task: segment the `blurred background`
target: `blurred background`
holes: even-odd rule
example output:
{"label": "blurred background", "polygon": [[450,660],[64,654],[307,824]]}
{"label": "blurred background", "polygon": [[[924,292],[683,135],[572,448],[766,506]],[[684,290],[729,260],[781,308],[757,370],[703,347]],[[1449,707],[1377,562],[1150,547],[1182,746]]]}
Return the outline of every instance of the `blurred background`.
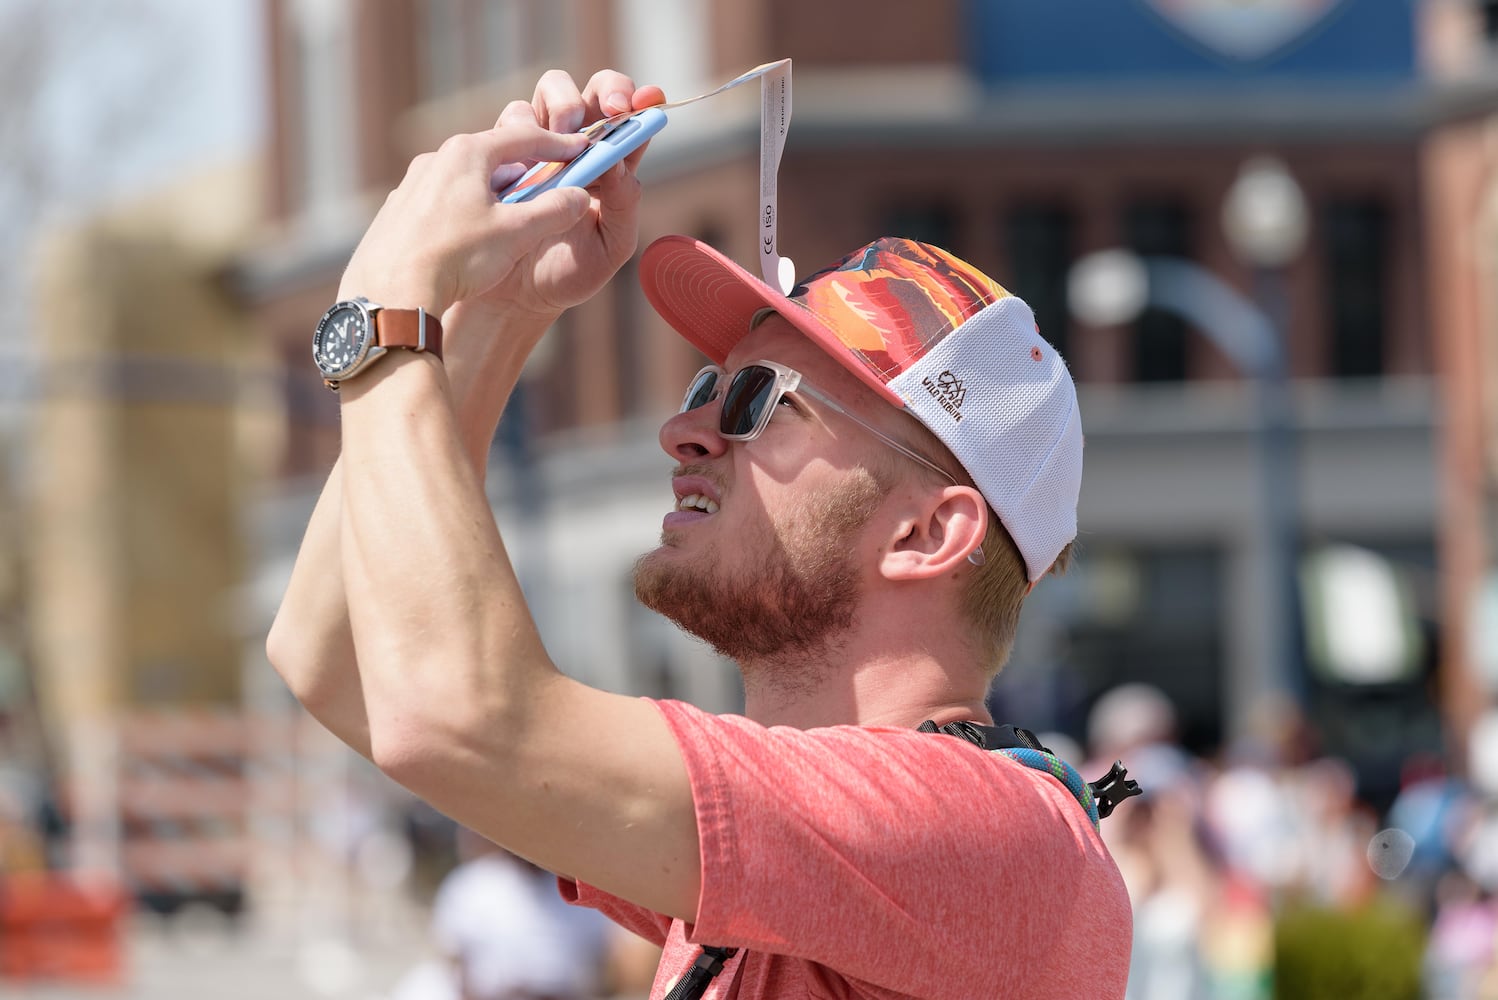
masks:
{"label": "blurred background", "polygon": [[[536,880],[403,793],[305,717],[266,662],[262,645],[313,501],[338,448],[337,407],[310,365],[310,333],[365,225],[410,158],[453,132],[483,129],[546,68],[619,67],[679,98],[705,91],[766,59],[794,58],[794,115],[780,172],[780,247],[805,275],[881,234],[946,245],[1028,300],[1077,377],[1087,441],[1079,561],[1028,601],[1015,654],[990,698],[997,718],[1035,729],[1094,778],[1120,755],[1148,790],[1104,824],[1135,901],[1135,998],[1498,997],[1498,558],[1498,4],[1488,0],[816,0],[0,0],[0,285],[11,315],[0,341],[0,996],[450,998],[497,983],[547,996],[644,995],[654,964],[647,948],[556,915]],[[494,443],[489,493],[553,657],[593,685],[733,711],[741,701],[733,668],[633,603],[629,572],[671,499],[656,431],[701,360],[650,311],[630,264],[602,295],[564,316],[536,356]],[[676,113],[645,159],[641,245],[666,232],[697,235],[753,267],[757,240],[758,92],[753,84]],[[538,986],[513,978],[545,966],[572,972]]]}

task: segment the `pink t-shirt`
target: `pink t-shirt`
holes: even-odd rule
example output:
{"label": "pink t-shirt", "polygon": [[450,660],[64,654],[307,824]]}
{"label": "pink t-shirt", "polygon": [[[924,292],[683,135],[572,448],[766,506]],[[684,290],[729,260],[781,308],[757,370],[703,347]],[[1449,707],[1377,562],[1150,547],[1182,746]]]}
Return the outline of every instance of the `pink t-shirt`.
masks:
{"label": "pink t-shirt", "polygon": [[622,925],[665,947],[650,998],[659,1000],[696,959],[702,944],[739,948],[704,998],[1001,998],[1123,998],[1131,939],[1130,903],[1118,870],[1080,805],[1057,779],[952,737],[901,729],[842,726],[805,730],[763,727],[740,716],[713,716],[682,702],[656,702],[682,749],[692,787],[701,845],[702,886],[695,926],[655,914],[584,884],[560,883],[567,900],[601,910]]}

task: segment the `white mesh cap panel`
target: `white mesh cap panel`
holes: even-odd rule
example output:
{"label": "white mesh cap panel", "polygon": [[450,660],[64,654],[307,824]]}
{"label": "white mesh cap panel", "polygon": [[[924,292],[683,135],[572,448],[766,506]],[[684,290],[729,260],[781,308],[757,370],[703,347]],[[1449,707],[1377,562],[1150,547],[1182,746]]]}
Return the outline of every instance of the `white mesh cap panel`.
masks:
{"label": "white mesh cap panel", "polygon": [[1083,440],[1074,386],[1062,357],[1037,333],[1032,312],[1022,300],[1011,297],[990,304],[938,343],[915,365],[889,382],[913,413],[942,440],[964,466],[1012,536],[1024,558],[1030,581],[1041,577],[1076,533],[1076,512],[1081,480]]}

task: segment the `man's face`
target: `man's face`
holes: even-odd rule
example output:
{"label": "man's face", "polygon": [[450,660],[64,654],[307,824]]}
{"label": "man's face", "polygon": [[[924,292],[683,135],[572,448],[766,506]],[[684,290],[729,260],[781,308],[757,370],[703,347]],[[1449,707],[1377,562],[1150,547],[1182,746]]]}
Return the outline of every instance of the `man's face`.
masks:
{"label": "man's face", "polygon": [[[851,422],[806,397],[793,395],[779,405],[765,430],[751,442],[725,440],[718,432],[719,400],[672,418],[661,430],[661,444],[679,463],[672,481],[678,507],[665,518],[661,546],[638,561],[634,572],[639,600],[740,663],[820,647],[853,624],[866,570],[872,561],[866,529],[887,494],[868,468],[880,445]],[[743,339],[723,366],[731,376],[742,364],[770,359],[798,370],[814,386],[868,418],[885,405],[782,318],[772,316]]]}

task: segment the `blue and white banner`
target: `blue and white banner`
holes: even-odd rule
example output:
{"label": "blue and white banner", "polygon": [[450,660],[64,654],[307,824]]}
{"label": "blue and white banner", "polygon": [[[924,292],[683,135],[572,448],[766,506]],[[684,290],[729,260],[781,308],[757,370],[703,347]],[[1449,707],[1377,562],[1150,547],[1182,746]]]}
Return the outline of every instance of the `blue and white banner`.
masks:
{"label": "blue and white banner", "polygon": [[1142,0],[1172,27],[1218,55],[1243,62],[1258,60],[1281,50],[1304,37],[1323,21],[1343,0]]}

